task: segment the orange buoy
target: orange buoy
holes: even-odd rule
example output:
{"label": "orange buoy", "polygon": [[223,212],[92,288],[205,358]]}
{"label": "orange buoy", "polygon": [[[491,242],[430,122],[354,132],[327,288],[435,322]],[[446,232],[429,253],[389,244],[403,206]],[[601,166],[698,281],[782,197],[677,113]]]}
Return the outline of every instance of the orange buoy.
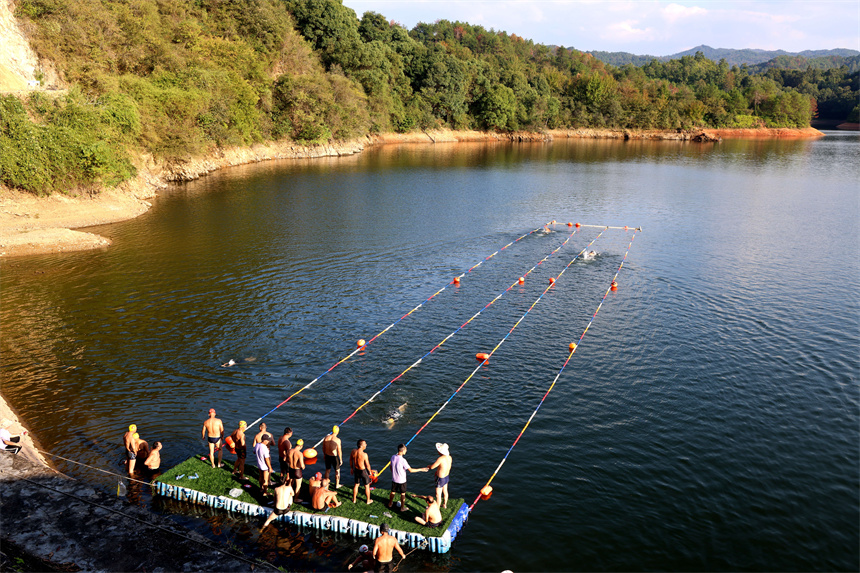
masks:
{"label": "orange buoy", "polygon": [[488,499],[492,496],[493,489],[491,486],[487,485],[482,488],[480,492],[481,494],[481,498],[484,500]]}
{"label": "orange buoy", "polygon": [[556,224],[556,220],[552,220],[551,224],[555,225]]}
{"label": "orange buoy", "polygon": [[485,361],[489,359],[489,354],[485,353],[477,353],[476,355],[476,359],[481,361]]}
{"label": "orange buoy", "polygon": [[580,228],[581,226],[581,224],[577,222],[575,225],[576,228]]}
{"label": "orange buoy", "polygon": [[611,284],[611,289],[612,291],[616,291],[618,287],[618,286],[617,282],[613,280]]}
{"label": "orange buoy", "polygon": [[378,472],[374,470],[374,471],[371,472],[371,483],[376,483],[378,480],[378,476],[379,476]]}
{"label": "orange buoy", "polygon": [[524,283],[524,277],[520,277],[518,280],[519,285]]}
{"label": "orange buoy", "polygon": [[302,452],[305,459],[305,465],[314,465],[317,461],[317,455],[318,457],[317,451],[313,448],[309,448]]}
{"label": "orange buoy", "polygon": [[235,454],[235,443],[231,436],[227,436],[224,440],[225,444],[226,447],[231,454]]}
{"label": "orange buoy", "polygon": [[573,225],[573,223],[572,222],[568,222],[567,225],[568,227],[572,227]]}
{"label": "orange buoy", "polygon": [[460,277],[454,277],[453,282],[455,284],[460,284]]}
{"label": "orange buoy", "polygon": [[572,342],[572,343],[569,344],[569,350],[572,352],[576,349],[577,345],[577,344]]}
{"label": "orange buoy", "polygon": [[555,278],[550,278],[549,281],[550,284],[554,284],[555,280]]}
{"label": "orange buoy", "polygon": [[360,347],[364,347],[366,345],[366,341],[364,339],[360,339],[357,341],[357,345],[360,349]]}
{"label": "orange buoy", "polygon": [[625,231],[628,230],[628,226],[625,225],[624,228]]}

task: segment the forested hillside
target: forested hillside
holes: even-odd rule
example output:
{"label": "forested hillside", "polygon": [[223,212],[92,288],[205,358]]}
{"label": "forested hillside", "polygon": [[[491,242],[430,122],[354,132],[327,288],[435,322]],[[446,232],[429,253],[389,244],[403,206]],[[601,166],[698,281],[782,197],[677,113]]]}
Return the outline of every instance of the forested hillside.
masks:
{"label": "forested hillside", "polygon": [[145,152],[161,160],[178,160],[219,147],[285,138],[306,143],[352,138],[370,133],[442,127],[506,131],[575,127],[653,128],[808,126],[817,95],[788,76],[752,74],[748,69],[708,60],[699,54],[671,62],[613,68],[582,52],[547,47],[520,37],[458,22],[421,23],[410,31],[376,13],[357,14],[336,0],[20,0],[16,11],[38,55],[55,63],[70,89],[66,96],[52,99],[37,91],[22,101],[10,95],[0,98],[0,182],[39,193],[81,185],[112,184],[134,175],[134,158]]}

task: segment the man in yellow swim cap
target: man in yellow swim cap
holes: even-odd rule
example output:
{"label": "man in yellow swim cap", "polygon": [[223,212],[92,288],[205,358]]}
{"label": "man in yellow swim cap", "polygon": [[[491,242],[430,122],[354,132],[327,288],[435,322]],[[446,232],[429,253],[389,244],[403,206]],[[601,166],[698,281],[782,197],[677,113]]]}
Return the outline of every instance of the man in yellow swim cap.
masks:
{"label": "man in yellow swim cap", "polygon": [[331,433],[324,438],[323,443],[323,450],[325,462],[325,472],[324,479],[329,479],[331,470],[334,469],[335,477],[335,491],[340,487],[340,468],[342,465],[342,450],[341,441],[338,436],[339,430],[339,426],[334,426]]}
{"label": "man in yellow swim cap", "polygon": [[237,458],[234,465],[233,474],[235,476],[240,480],[244,479],[244,467],[247,455],[245,432],[247,425],[245,421],[240,421],[237,429],[233,431],[230,437],[232,439]]}
{"label": "man in yellow swim cap", "polygon": [[133,475],[136,460],[137,444],[134,443],[133,437],[136,433],[137,428],[135,424],[130,424],[128,430],[123,437],[123,442],[126,452],[128,474]]}

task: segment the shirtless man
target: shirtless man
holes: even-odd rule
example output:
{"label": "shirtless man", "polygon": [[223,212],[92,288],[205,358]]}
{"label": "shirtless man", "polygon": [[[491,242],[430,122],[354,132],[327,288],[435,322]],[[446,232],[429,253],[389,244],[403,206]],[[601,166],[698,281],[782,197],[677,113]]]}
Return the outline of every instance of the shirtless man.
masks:
{"label": "shirtless man", "polygon": [[337,499],[337,492],[328,490],[330,480],[326,478],[322,480],[321,484],[312,497],[312,507],[316,510],[323,510],[327,507],[337,507],[342,504]]}
{"label": "shirtless man", "polygon": [[162,448],[161,442],[154,442],[154,446],[149,455],[145,458],[144,465],[152,471],[159,469],[160,465],[160,451]]}
{"label": "shirtless man", "polygon": [[377,560],[379,567],[375,570],[379,573],[387,573],[391,571],[391,564],[393,560],[393,553],[396,548],[401,556],[401,562],[406,557],[396,538],[388,534],[389,528],[387,524],[384,523],[380,525],[380,531],[381,535],[375,540],[373,551],[373,557]]}
{"label": "shirtless man", "polygon": [[287,427],[278,442],[279,462],[279,468],[281,474],[289,477],[289,466],[288,459],[289,451],[293,448],[289,438],[292,436],[293,432],[291,428]]}
{"label": "shirtless man", "polygon": [[241,481],[244,477],[244,467],[247,455],[245,431],[247,425],[245,421],[240,421],[237,429],[230,436],[234,443],[234,446],[237,458],[234,465],[233,474],[235,476]]}
{"label": "shirtless man", "polygon": [[293,489],[289,485],[289,479],[286,475],[282,475],[274,490],[275,504],[274,508],[263,525],[261,531],[279,516],[286,514],[293,501],[294,493]]}
{"label": "shirtless man", "polygon": [[303,440],[299,439],[296,443],[295,447],[289,450],[288,460],[289,466],[289,476],[291,480],[291,485],[296,494],[296,498],[299,495],[302,478],[302,470],[305,468],[304,457],[302,453]]}
{"label": "shirtless man", "polygon": [[436,469],[436,481],[435,479],[436,500],[442,501],[441,507],[446,508],[448,499],[448,488],[449,476],[452,463],[452,458],[449,454],[449,449],[447,443],[437,443],[436,448],[440,455],[434,463],[428,468],[431,470]]}
{"label": "shirtless man", "polygon": [[145,461],[148,457],[151,451],[149,444],[143,439],[138,440],[137,453],[136,458],[140,459]]}
{"label": "shirtless man", "polygon": [[202,436],[203,439],[208,439],[209,447],[210,461],[213,468],[215,468],[215,451],[218,451],[218,467],[223,467],[222,458],[221,442],[224,431],[223,425],[221,420],[215,417],[216,412],[213,408],[209,408],[209,418],[203,423]]}
{"label": "shirtless man", "polygon": [[357,441],[357,448],[351,452],[350,461],[350,470],[354,477],[353,497],[352,502],[356,504],[358,491],[360,485],[364,486],[366,495],[366,504],[370,505],[372,502],[370,498],[370,487],[372,472],[368,456],[365,451],[367,445],[366,441],[361,439]]}
{"label": "shirtless man", "polygon": [[331,470],[334,469],[335,477],[335,490],[339,489],[340,485],[340,468],[342,465],[342,450],[341,441],[338,437],[339,430],[339,426],[334,426],[331,433],[323,439],[323,450],[325,461],[325,479],[329,479]]}
{"label": "shirtless man", "polygon": [[138,444],[134,442],[134,435],[135,437],[137,428],[135,424],[131,424],[128,430],[123,437],[123,443],[126,450],[128,469],[128,474],[133,475],[137,454]]}
{"label": "shirtless man", "polygon": [[310,477],[308,481],[309,492],[309,496],[312,501],[314,495],[317,490],[321,486],[323,478],[321,473],[317,471],[317,473]]}
{"label": "shirtless man", "polygon": [[263,437],[264,436],[269,436],[272,442],[274,442],[273,436],[267,432],[267,427],[265,423],[261,423],[259,426],[259,432],[255,436],[253,442],[252,447],[261,442]]}
{"label": "shirtless man", "polygon": [[422,525],[432,528],[440,527],[442,524],[442,517],[438,502],[434,496],[428,496],[411,494],[414,496],[412,497],[423,499],[427,501],[427,506],[422,516],[420,517],[415,517],[415,521]]}

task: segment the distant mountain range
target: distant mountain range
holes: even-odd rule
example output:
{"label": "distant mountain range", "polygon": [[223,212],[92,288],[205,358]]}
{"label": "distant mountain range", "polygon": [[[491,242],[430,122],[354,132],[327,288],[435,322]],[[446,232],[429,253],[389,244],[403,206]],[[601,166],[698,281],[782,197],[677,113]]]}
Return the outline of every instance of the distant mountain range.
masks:
{"label": "distant mountain range", "polygon": [[813,67],[832,67],[842,65],[842,59],[860,59],[860,52],[850,49],[808,50],[794,53],[781,50],[772,51],[756,49],[740,49],[714,48],[705,45],[701,45],[688,50],[667,56],[638,55],[626,52],[615,52],[593,51],[588,52],[597,59],[607,64],[618,66],[629,64],[637,66],[642,66],[654,59],[665,61],[679,59],[684,56],[692,56],[701,51],[706,58],[716,61],[724,59],[731,65],[741,65],[746,64],[750,66],[765,64],[777,58],[786,63],[793,62],[792,68],[799,64],[804,69],[809,61]]}

